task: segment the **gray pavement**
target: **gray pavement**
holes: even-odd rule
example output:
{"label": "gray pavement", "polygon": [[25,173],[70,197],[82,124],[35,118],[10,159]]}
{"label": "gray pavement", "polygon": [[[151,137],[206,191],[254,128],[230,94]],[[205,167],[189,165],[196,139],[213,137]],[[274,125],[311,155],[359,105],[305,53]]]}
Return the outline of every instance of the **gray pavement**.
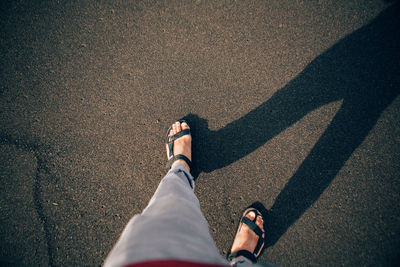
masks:
{"label": "gray pavement", "polygon": [[400,263],[400,97],[400,12],[398,3],[377,0],[373,1],[83,1],[5,1],[0,4],[0,149],[0,261],[2,266],[100,266],[130,217],[144,208],[165,172],[164,136],[170,124],[184,116],[193,128],[196,192],[218,248],[224,254],[230,248],[242,209],[256,200],[261,202],[269,209],[268,246],[260,260],[284,266],[394,266]]}

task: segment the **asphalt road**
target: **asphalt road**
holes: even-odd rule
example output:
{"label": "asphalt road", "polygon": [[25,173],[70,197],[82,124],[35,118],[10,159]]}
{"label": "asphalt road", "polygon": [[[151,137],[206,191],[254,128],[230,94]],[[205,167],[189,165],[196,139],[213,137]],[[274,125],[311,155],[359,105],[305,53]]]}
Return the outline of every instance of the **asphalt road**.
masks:
{"label": "asphalt road", "polygon": [[196,192],[218,248],[223,254],[230,248],[242,209],[256,200],[261,202],[269,209],[268,246],[260,261],[286,266],[394,266],[400,263],[400,12],[398,3],[383,1],[278,1],[3,1],[0,5],[0,165],[0,261],[2,266],[100,266],[128,220],[144,208],[165,172],[164,136],[170,124],[181,117],[187,118],[193,130],[196,185]]}

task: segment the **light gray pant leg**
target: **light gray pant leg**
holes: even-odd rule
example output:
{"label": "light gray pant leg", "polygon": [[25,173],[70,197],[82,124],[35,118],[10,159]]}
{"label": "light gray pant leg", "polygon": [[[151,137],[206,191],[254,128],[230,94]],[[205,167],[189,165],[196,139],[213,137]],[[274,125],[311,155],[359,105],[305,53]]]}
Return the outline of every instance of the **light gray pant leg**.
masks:
{"label": "light gray pant leg", "polygon": [[239,257],[235,259],[231,262],[230,261],[231,266],[236,267],[277,267],[279,266],[268,264],[259,264],[261,263],[252,264],[250,260],[242,256]]}
{"label": "light gray pant leg", "polygon": [[239,257],[235,259],[230,262],[231,266],[236,267],[248,267],[253,266],[251,267],[256,266],[252,264],[251,261],[246,258],[242,256],[240,257]]}
{"label": "light gray pant leg", "polygon": [[148,205],[142,213],[133,217],[126,226],[117,243],[108,256],[104,264],[106,266],[122,266],[130,263],[150,260],[165,259],[176,259],[208,263],[225,264],[229,264],[219,253],[213,240],[209,232],[208,224],[201,211],[198,199],[194,193],[194,181],[191,175],[182,164],[177,164],[172,168],[162,180],[151,200]]}

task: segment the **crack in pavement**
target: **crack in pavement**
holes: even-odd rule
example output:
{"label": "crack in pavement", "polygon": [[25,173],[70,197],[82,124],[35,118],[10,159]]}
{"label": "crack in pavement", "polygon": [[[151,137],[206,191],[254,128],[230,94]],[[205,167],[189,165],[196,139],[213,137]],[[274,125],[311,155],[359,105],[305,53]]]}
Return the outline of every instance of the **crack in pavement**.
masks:
{"label": "crack in pavement", "polygon": [[[0,143],[4,144],[8,144],[15,145],[19,149],[29,152],[33,154],[36,160],[37,165],[35,173],[33,191],[33,199],[34,207],[38,215],[39,219],[43,226],[44,235],[47,247],[48,261],[48,266],[54,266],[53,257],[52,247],[51,242],[51,236],[48,225],[48,221],[44,213],[43,200],[41,195],[42,191],[41,180],[41,172],[49,173],[49,170],[46,164],[50,148],[45,146],[34,144],[36,143],[27,143],[20,139],[14,139],[7,135],[2,135],[0,138]],[[40,150],[44,150],[44,152],[40,152]]]}

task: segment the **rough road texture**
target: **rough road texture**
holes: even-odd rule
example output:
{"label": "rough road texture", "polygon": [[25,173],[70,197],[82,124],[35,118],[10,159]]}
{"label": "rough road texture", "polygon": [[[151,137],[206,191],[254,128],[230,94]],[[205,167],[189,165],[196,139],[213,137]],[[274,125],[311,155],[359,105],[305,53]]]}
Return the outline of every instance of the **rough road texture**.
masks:
{"label": "rough road texture", "polygon": [[3,1],[0,5],[0,165],[0,265],[97,266],[101,264],[131,216],[144,208],[165,172],[164,136],[170,124],[179,118],[186,117],[193,129],[197,181],[196,191],[218,247],[223,254],[230,247],[242,209],[254,201],[259,200],[270,210],[268,246],[260,261],[287,266],[330,266],[395,265],[400,262],[400,179],[400,42],[399,3],[380,1],[278,1],[165,1],[120,1],[80,1]]}

